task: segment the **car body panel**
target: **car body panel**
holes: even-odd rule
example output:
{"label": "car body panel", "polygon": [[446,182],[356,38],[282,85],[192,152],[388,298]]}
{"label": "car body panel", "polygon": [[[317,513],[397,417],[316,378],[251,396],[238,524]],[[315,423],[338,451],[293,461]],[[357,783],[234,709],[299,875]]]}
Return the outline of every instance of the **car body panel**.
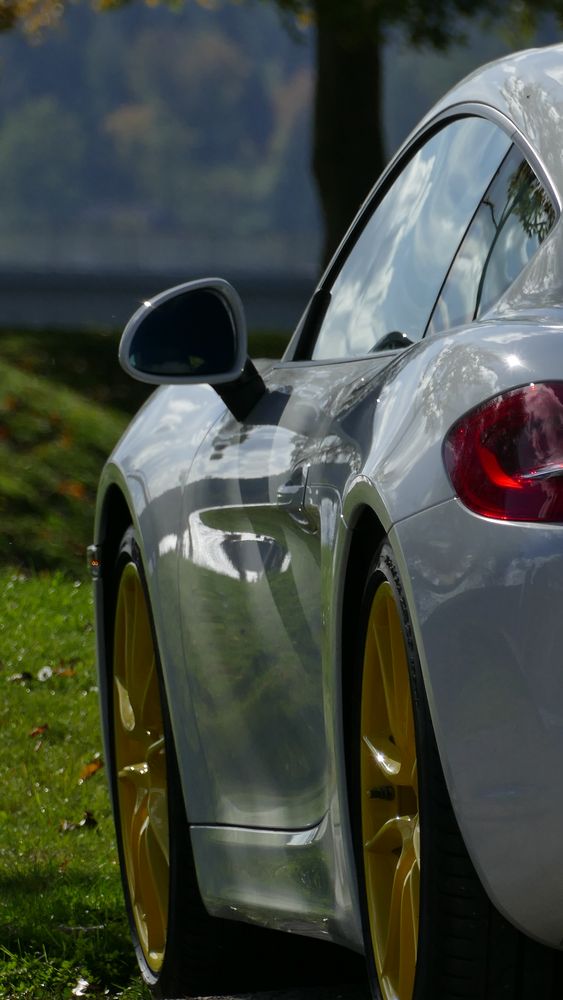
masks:
{"label": "car body panel", "polygon": [[467,847],[488,892],[496,906],[527,933],[553,945],[560,945],[563,925],[563,873],[560,862],[563,821],[563,787],[560,777],[563,754],[563,691],[560,668],[563,645],[563,526],[503,523],[474,515],[454,499],[396,525],[391,536],[408,593],[431,713],[452,802]]}
{"label": "car body panel", "polygon": [[[498,908],[527,933],[556,947],[563,940],[563,888],[557,856],[563,828],[563,799],[557,770],[563,749],[563,697],[557,669],[562,636],[563,527],[497,522],[472,515],[457,501],[443,462],[443,439],[456,420],[481,402],[514,387],[563,377],[563,226],[560,220],[517,279],[483,320],[425,339],[405,350],[336,361],[294,361],[301,325],[283,360],[261,368],[268,392],[244,421],[238,423],[209,386],[165,387],[152,396],[113,452],[101,480],[94,538],[103,551],[114,490],[120,490],[140,538],[201,891],[210,912],[328,938],[358,949],[362,947],[348,799],[342,695],[342,629],[344,584],[355,527],[366,510],[373,512],[374,522],[389,539],[399,565],[417,641],[441,760],[460,830],[488,893]],[[560,205],[563,188],[563,47],[518,54],[467,79],[431,111],[421,128],[471,105],[503,117],[521,142],[530,146]],[[106,684],[102,577],[96,585],[100,684]]]}
{"label": "car body panel", "polygon": [[319,825],[302,831],[276,831],[220,826],[196,826],[192,828],[192,843],[199,879],[207,909],[215,916],[249,920],[277,930],[284,930],[332,941],[360,952],[363,948],[354,866],[343,862],[348,860],[342,849],[342,830],[332,827],[332,812]]}
{"label": "car body panel", "polygon": [[516,127],[536,153],[560,195],[563,190],[563,164],[556,150],[563,118],[563,75],[561,58],[562,50],[560,44],[518,52],[481,67],[454,87],[439,100],[421,122],[418,129],[424,129],[435,117],[460,105],[480,103],[495,109],[506,117]]}

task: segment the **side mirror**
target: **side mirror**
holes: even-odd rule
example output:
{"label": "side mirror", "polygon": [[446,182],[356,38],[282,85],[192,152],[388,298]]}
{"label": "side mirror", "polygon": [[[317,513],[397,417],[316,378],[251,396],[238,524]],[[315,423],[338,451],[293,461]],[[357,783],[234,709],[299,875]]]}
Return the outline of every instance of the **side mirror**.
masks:
{"label": "side mirror", "polygon": [[266,390],[263,381],[247,354],[247,336],[244,312],[240,298],[234,288],[223,279],[213,278],[190,282],[165,291],[143,304],[126,325],[119,347],[119,360],[125,371],[135,379],[153,384],[209,384],[215,387],[237,419],[243,420]]}

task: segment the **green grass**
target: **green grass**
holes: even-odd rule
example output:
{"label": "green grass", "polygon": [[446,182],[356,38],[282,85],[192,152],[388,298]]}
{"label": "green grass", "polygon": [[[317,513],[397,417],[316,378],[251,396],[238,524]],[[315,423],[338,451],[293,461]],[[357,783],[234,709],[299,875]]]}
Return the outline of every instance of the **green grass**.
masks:
{"label": "green grass", "polygon": [[[0,571],[0,691],[0,747],[3,775],[0,814],[0,997],[10,1000],[69,1000],[80,977],[92,985],[84,996],[120,996],[133,1000],[148,996],[139,983],[125,919],[104,769],[80,783],[81,770],[102,752],[93,651],[92,609],[90,585],[55,574],[27,578],[8,570]],[[98,825],[65,830],[65,824],[79,824],[88,810]]]}
{"label": "green grass", "polygon": [[[91,540],[96,487],[102,465],[129,419],[147,394],[147,388],[125,377],[117,363],[117,334],[95,333],[0,331],[0,716],[0,751],[2,763],[2,793],[0,804],[0,1000],[71,1000],[81,979],[90,984],[82,996],[146,1000],[148,993],[140,982],[126,924],[104,768],[80,784],[81,769],[102,752],[94,660],[91,593],[85,574],[84,549]],[[288,338],[283,335],[259,334],[250,339],[253,356],[279,356]],[[88,811],[97,825],[79,825]]]}

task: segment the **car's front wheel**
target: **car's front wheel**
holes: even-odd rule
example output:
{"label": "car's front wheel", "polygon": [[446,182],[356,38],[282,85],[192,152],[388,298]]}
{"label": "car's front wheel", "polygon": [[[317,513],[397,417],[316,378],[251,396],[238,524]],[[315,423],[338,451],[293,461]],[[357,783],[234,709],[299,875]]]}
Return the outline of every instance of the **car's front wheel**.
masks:
{"label": "car's front wheel", "polygon": [[213,982],[214,955],[210,954],[211,937],[206,932],[211,922],[203,907],[198,892],[163,683],[143,565],[133,529],[129,528],[122,539],[114,572],[114,600],[110,703],[112,746],[112,786],[120,864],[130,927],[142,976],[157,996],[178,995],[189,987],[194,991]]}
{"label": "car's front wheel", "polygon": [[120,866],[130,928],[142,977],[156,997],[195,996],[255,985],[261,974],[260,962],[249,960],[263,942],[256,928],[210,917],[202,902],[197,880],[149,597],[141,556],[133,527],[123,535],[115,566],[112,591],[112,612],[111,673],[108,704],[111,738],[110,782],[112,790]]}
{"label": "car's front wheel", "polygon": [[356,827],[366,949],[373,992],[377,1000],[500,1000],[559,1000],[562,995],[558,954],[527,939],[500,916],[488,900],[466,850],[447,793],[431,723],[417,651],[406,600],[391,548],[385,544],[372,563],[362,599],[358,674],[361,679],[356,735]]}
{"label": "car's front wheel", "polygon": [[110,623],[108,700],[105,707],[110,721],[110,778],[122,881],[130,928],[142,976],[155,997],[207,996],[225,992],[242,992],[276,986],[334,981],[335,970],[346,977],[357,976],[355,956],[322,943],[235,921],[212,917],[207,913],[199,891],[152,614],[142,560],[134,529],[129,527],[121,540],[109,593],[108,616]]}

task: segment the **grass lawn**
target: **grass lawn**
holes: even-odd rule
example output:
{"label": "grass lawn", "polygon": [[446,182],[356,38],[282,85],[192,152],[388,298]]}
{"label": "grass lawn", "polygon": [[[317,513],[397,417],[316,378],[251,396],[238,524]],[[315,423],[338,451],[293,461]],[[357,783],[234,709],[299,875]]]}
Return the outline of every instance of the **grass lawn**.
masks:
{"label": "grass lawn", "polygon": [[[148,390],[123,375],[116,361],[117,335],[96,333],[0,331],[0,752],[2,763],[2,795],[0,801],[0,988],[1,1000],[71,1000],[75,996],[145,1000],[149,995],[140,984],[125,919],[104,767],[81,781],[85,766],[102,759],[94,660],[91,593],[83,552],[91,539],[96,486],[103,462]],[[250,340],[253,356],[279,356],[287,337],[259,334]]]}
{"label": "grass lawn", "polygon": [[0,689],[0,754],[4,765],[0,813],[0,997],[21,1000],[71,998],[81,979],[91,985],[79,996],[120,996],[133,1000],[148,996],[139,983],[125,920],[104,768],[81,781],[86,765],[101,761],[101,744],[93,653],[92,602],[89,584],[52,574],[29,578],[5,569],[0,572]]}

